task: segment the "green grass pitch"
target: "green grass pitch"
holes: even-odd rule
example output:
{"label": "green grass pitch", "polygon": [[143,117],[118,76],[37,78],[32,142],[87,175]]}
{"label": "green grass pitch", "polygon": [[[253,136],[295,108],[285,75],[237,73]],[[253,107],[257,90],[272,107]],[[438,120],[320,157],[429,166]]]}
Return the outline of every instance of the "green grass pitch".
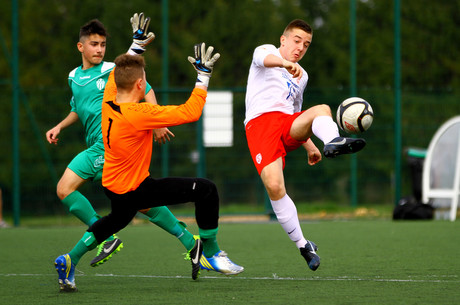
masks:
{"label": "green grass pitch", "polygon": [[[68,252],[84,232],[84,226],[68,227],[36,227],[0,230],[0,304],[456,304],[460,303],[460,222],[435,221],[407,222],[395,222],[388,220],[353,220],[349,221],[331,221],[303,222],[302,227],[306,237],[317,243],[322,264],[316,272],[310,271],[294,245],[276,222],[264,223],[224,223],[220,225],[219,240],[221,248],[228,252],[231,259],[245,267],[245,272],[237,276],[229,277],[212,272],[202,271],[199,281],[192,281],[190,263],[182,258],[184,250],[178,241],[153,225],[145,224],[129,226],[119,234],[126,247],[102,266],[95,268],[88,266],[96,251],[89,252],[80,262],[76,271],[76,283],[79,291],[75,293],[59,293],[56,273],[53,262],[58,255]],[[197,233],[196,225],[190,225],[190,231]]]}

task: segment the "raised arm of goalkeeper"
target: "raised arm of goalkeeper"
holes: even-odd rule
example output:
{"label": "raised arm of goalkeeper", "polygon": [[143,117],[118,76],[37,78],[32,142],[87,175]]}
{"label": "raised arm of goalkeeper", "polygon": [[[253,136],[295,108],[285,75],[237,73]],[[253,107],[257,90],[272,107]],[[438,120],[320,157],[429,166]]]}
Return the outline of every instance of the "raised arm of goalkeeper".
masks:
{"label": "raised arm of goalkeeper", "polygon": [[[117,74],[115,67],[110,76],[104,94],[103,105],[108,101],[116,100],[120,105],[131,100],[129,107],[123,112],[128,120],[132,119],[133,126],[140,130],[178,125],[198,120],[205,102],[206,94],[210,79],[213,71],[214,65],[221,55],[218,53],[212,55],[214,48],[211,46],[206,49],[205,43],[199,43],[194,46],[194,55],[187,58],[197,72],[197,78],[193,92],[191,97],[187,103],[177,106],[162,106],[152,107],[143,103],[139,103],[133,104],[135,99],[129,96],[132,92],[125,90],[117,92],[114,76]],[[135,121],[132,116],[136,117]],[[141,126],[138,124],[142,122]]]}
{"label": "raised arm of goalkeeper", "polygon": [[[154,32],[148,32],[150,22],[150,18],[143,15],[145,14],[141,12],[140,14],[135,13],[130,19],[132,29],[133,37],[133,41],[127,53],[127,54],[132,55],[140,55],[144,53],[148,44],[150,44],[155,38]],[[166,141],[170,141],[172,137],[176,137],[168,128],[164,127],[165,128],[158,128],[153,130],[154,137],[154,141],[161,145],[166,143]],[[159,104],[158,103],[153,89],[148,92],[144,98],[145,102],[155,105]]]}

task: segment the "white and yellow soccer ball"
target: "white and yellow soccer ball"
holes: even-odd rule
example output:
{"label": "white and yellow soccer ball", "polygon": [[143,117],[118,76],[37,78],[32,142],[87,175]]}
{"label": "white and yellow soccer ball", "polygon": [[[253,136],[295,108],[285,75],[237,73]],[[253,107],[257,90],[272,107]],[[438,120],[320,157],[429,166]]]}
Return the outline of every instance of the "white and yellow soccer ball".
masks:
{"label": "white and yellow soccer ball", "polygon": [[363,132],[367,130],[372,124],[374,115],[373,110],[370,104],[365,100],[361,98],[357,97],[350,97],[342,102],[338,107],[336,117],[337,123],[340,128],[347,133],[352,134],[358,134]]}

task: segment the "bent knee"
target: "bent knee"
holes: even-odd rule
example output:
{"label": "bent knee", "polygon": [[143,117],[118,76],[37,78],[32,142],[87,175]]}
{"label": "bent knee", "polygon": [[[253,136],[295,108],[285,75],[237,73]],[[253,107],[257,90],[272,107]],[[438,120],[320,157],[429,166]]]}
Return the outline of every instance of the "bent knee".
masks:
{"label": "bent knee", "polygon": [[74,190],[71,189],[66,185],[60,181],[57,185],[56,190],[57,195],[60,200],[62,200],[72,193]]}
{"label": "bent knee", "polygon": [[219,197],[217,187],[213,181],[203,178],[196,178],[196,183],[193,187],[197,194],[201,194],[201,196],[212,198],[212,200],[218,200]]}
{"label": "bent knee", "polygon": [[206,188],[214,192],[215,191],[217,191],[217,187],[216,187],[215,183],[208,179],[204,178],[196,178],[196,182],[198,182],[199,186]]}
{"label": "bent knee", "polygon": [[330,106],[326,104],[322,104],[314,106],[315,111],[317,116],[322,115],[326,115],[331,116],[332,113],[331,110]]}
{"label": "bent knee", "polygon": [[274,182],[269,182],[265,184],[265,185],[267,192],[271,200],[278,200],[283,197],[286,193],[284,185],[282,183]]}

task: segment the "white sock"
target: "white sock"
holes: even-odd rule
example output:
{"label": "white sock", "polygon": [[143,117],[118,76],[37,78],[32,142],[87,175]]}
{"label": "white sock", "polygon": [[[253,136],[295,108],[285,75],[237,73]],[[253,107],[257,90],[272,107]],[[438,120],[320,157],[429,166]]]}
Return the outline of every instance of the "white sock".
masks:
{"label": "white sock", "polygon": [[340,136],[337,124],[333,121],[332,117],[328,116],[318,116],[313,120],[312,127],[313,134],[323,141],[324,145],[330,142],[335,138]]}
{"label": "white sock", "polygon": [[295,242],[298,248],[304,247],[307,242],[303,235],[300,225],[295,204],[287,194],[284,197],[276,201],[270,200],[273,210],[276,215],[279,222],[291,240]]}

